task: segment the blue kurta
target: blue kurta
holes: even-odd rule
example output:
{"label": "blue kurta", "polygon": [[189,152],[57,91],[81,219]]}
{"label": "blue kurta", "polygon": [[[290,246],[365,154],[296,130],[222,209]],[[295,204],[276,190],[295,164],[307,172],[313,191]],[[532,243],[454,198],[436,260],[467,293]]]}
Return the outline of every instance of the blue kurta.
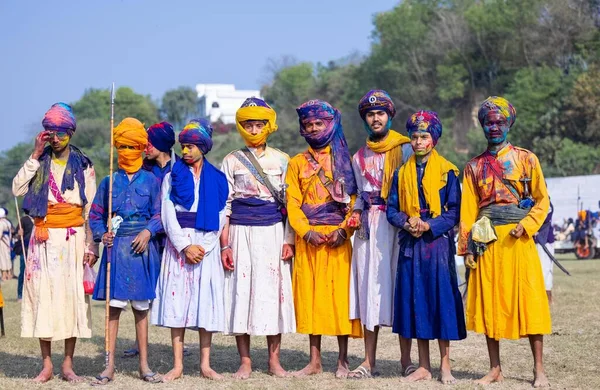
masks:
{"label": "blue kurta", "polygon": [[[130,182],[124,170],[119,170],[114,174],[113,191],[113,215],[121,216],[123,221],[117,231],[111,253],[111,285],[110,298],[122,300],[151,300],[155,298],[155,292],[157,281],[160,271],[160,261],[156,239],[156,234],[163,231],[160,213],[160,181],[150,172],[142,170],[135,173]],[[105,177],[99,187],[90,211],[89,222],[95,242],[100,242],[103,234],[107,231],[107,218],[109,178]],[[105,300],[106,272],[106,257],[108,251],[104,249],[93,296],[95,300]],[[152,237],[145,252],[141,254],[135,254],[130,245],[140,231],[147,229],[151,232]]]}
{"label": "blue kurta", "polygon": [[448,172],[447,185],[440,190],[440,197],[442,214],[435,218],[431,218],[422,188],[422,182],[425,166],[417,164],[417,179],[419,183],[419,198],[422,220],[429,223],[430,229],[419,238],[415,238],[402,228],[409,218],[405,213],[399,210],[398,185],[398,170],[395,172],[387,203],[387,218],[392,225],[401,228],[399,235],[400,253],[396,281],[393,328],[393,332],[407,338],[457,340],[466,338],[466,332],[462,299],[458,287],[454,256],[455,252],[453,228],[459,222],[460,188],[457,178],[453,171]]}

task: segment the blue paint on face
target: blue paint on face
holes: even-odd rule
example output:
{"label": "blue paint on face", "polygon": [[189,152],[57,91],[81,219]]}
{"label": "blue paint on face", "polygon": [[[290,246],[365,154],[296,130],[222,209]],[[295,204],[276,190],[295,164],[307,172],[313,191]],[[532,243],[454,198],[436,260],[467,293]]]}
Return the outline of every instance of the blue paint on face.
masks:
{"label": "blue paint on face", "polygon": [[506,141],[510,128],[509,124],[505,117],[497,112],[490,112],[486,117],[483,124],[483,131],[486,138],[489,144],[500,144]]}

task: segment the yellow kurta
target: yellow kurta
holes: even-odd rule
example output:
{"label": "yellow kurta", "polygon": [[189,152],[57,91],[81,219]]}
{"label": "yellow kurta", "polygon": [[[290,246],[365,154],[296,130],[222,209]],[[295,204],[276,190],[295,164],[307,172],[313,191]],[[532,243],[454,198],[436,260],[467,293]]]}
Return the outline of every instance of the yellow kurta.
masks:
{"label": "yellow kurta", "polygon": [[[551,320],[542,271],[533,236],[540,228],[548,212],[549,199],[542,171],[537,158],[532,152],[508,145],[499,152],[496,158],[503,169],[503,178],[513,183],[521,196],[523,195],[523,184],[519,180],[524,177],[530,178],[529,188],[531,195],[535,200],[535,205],[521,222],[526,232],[517,240],[509,234],[516,224],[494,226],[499,240],[489,245],[481,257],[477,258],[477,268],[471,271],[468,283],[467,314],[467,329],[482,333],[493,339],[516,339],[530,335],[551,333]],[[484,156],[477,156],[467,164],[464,172],[458,254],[463,256],[466,252],[468,235],[481,207],[492,203],[501,204],[518,203],[501,182],[490,173],[484,174]]]}
{"label": "yellow kurta", "polygon": [[[292,281],[297,328],[298,333],[317,335],[349,335],[353,337],[362,337],[360,320],[349,320],[349,297],[350,269],[352,249],[349,239],[340,247],[332,248],[326,245],[315,247],[307,243],[303,238],[309,230],[327,234],[341,227],[345,229],[350,238],[352,231],[345,226],[351,213],[355,199],[353,195],[345,220],[338,226],[323,225],[311,226],[301,208],[302,204],[322,204],[333,200],[302,153],[290,159],[286,176],[287,192],[287,208],[290,225],[296,232],[296,247]],[[327,177],[333,178],[331,165],[330,146],[318,152],[308,149],[323,168]]]}

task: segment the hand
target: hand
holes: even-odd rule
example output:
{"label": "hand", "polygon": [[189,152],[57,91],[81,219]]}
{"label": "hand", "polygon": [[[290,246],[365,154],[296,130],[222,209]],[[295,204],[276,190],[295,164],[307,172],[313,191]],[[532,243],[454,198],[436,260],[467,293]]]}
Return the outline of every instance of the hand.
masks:
{"label": "hand", "polygon": [[148,229],[144,229],[137,235],[133,241],[132,240],[131,246],[134,252],[134,253],[139,254],[144,253],[147,248],[148,243],[151,237],[151,233]]}
{"label": "hand", "polygon": [[360,228],[362,211],[360,210],[354,210],[347,223],[347,226],[353,228],[357,229]]}
{"label": "hand", "polygon": [[426,232],[430,230],[430,226],[429,223],[421,220],[419,220],[417,227],[418,230],[421,234]]}
{"label": "hand", "polygon": [[108,233],[107,231],[102,237],[102,243],[107,247],[112,247],[115,235],[114,232]]}
{"label": "hand", "polygon": [[18,235],[22,237],[24,236],[24,232],[23,229],[19,228],[18,231]]}
{"label": "hand", "polygon": [[476,263],[473,254],[466,254],[464,257],[464,262],[465,266],[471,269],[476,269]]}
{"label": "hand", "polygon": [[525,233],[524,228],[520,222],[515,228],[510,231],[510,235],[515,238],[518,239]]}
{"label": "hand", "polygon": [[85,253],[83,261],[84,265],[87,264],[92,268],[97,261],[98,259],[98,256],[97,256],[92,253]]}
{"label": "hand", "polygon": [[291,260],[293,258],[295,250],[295,246],[285,243],[282,248],[282,260],[287,261]]}
{"label": "hand", "polygon": [[196,264],[203,260],[205,253],[205,251],[203,247],[199,245],[188,245],[184,250],[184,254],[186,263],[191,264]]}
{"label": "hand", "polygon": [[347,234],[345,230],[341,228],[339,228],[334,231],[328,234],[327,237],[327,245],[333,248],[341,246],[345,241],[347,237]]}
{"label": "hand", "polygon": [[234,267],[233,252],[231,248],[227,248],[221,252],[221,258],[222,264],[225,270],[229,271],[233,271]]}
{"label": "hand", "polygon": [[321,233],[314,231],[310,230],[304,237],[304,238],[310,245],[314,246],[318,246],[322,245],[327,242],[327,236]]}
{"label": "hand", "polygon": [[49,132],[44,130],[37,135],[35,139],[34,149],[32,153],[32,158],[36,159],[36,160],[40,158],[43,153],[46,143],[50,141],[50,137]]}

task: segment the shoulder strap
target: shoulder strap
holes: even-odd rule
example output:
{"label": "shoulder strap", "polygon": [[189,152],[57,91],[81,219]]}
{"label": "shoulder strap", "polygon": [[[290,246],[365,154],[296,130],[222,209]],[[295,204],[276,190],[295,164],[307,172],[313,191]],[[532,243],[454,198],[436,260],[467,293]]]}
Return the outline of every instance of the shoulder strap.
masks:
{"label": "shoulder strap", "polygon": [[325,173],[322,167],[314,158],[308,151],[307,151],[303,153],[305,157],[309,163],[317,172],[317,176],[322,184],[326,189],[329,193],[332,198],[337,202],[346,204],[350,203],[350,198],[342,193],[339,196],[335,190],[335,183],[325,175]]}
{"label": "shoulder strap", "polygon": [[252,153],[248,148],[244,148],[234,153],[234,154],[239,161],[246,166],[256,179],[267,188],[278,204],[285,206],[285,199],[282,197],[280,192],[276,190],[264,172],[261,165]]}

